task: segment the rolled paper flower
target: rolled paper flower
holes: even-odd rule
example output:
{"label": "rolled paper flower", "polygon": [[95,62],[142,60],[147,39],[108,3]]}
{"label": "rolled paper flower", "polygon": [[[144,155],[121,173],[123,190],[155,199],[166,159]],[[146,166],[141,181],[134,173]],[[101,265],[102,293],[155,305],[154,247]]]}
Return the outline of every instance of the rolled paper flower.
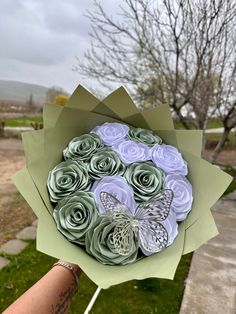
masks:
{"label": "rolled paper flower", "polygon": [[98,217],[98,213],[96,203],[94,198],[93,193],[80,191],[77,191],[71,195],[64,198],[58,203],[53,212],[53,216],[56,222],[57,228],[69,241],[84,245],[85,243],[85,235],[88,230],[93,226]]}
{"label": "rolled paper flower", "polygon": [[105,176],[109,176],[122,175],[123,174],[125,170],[125,166],[121,161],[119,157],[116,152],[115,152],[111,149],[107,147],[103,147],[105,148],[100,148],[92,157],[88,166],[88,172],[90,177],[94,180],[99,180],[103,177]]}
{"label": "rolled paper flower", "polygon": [[125,173],[125,177],[128,183],[133,189],[134,193],[134,197],[137,202],[141,202],[146,201],[158,194],[161,189],[162,189],[165,175],[163,171],[159,168],[155,167],[152,162],[144,162],[140,163],[134,163],[127,168]]}
{"label": "rolled paper flower", "polygon": [[95,134],[89,133],[91,134],[84,134],[78,137],[73,138],[68,145],[68,147],[64,149],[63,154],[65,160],[67,159],[71,159],[83,161],[89,161],[92,155],[96,152],[99,147],[103,146],[101,139]]}
{"label": "rolled paper flower", "polygon": [[76,190],[89,191],[91,184],[91,180],[86,169],[85,165],[80,162],[69,159],[57,165],[54,169],[50,171],[48,176],[47,185],[50,196],[50,200],[53,202],[57,202],[61,199],[71,194]]}
{"label": "rolled paper flower", "polygon": [[137,241],[134,241],[134,245],[132,249],[130,254],[125,256],[119,254],[116,249],[114,245],[113,236],[114,229],[116,225],[112,220],[111,217],[105,216],[101,216],[97,221],[95,226],[89,230],[86,234],[85,243],[86,247],[86,251],[93,256],[100,262],[104,264],[113,265],[123,265],[135,262],[137,258],[138,252],[138,245]]}
{"label": "rolled paper flower", "polygon": [[141,143],[137,143],[133,141],[129,140],[124,140],[113,146],[112,147],[117,153],[125,164],[128,165],[134,162],[138,162],[150,160],[150,150],[147,145]]}
{"label": "rolled paper flower", "polygon": [[128,137],[132,140],[138,142],[143,143],[149,146],[152,146],[156,144],[162,144],[162,139],[156,134],[153,131],[145,129],[139,128],[132,128],[129,130]]}
{"label": "rolled paper flower", "polygon": [[187,165],[186,161],[183,159],[181,154],[175,147],[168,145],[162,144],[164,145],[154,145],[152,149],[151,150],[151,158],[154,164],[164,170],[167,174],[172,173],[187,175],[188,172]]}
{"label": "rolled paper flower", "polygon": [[163,226],[164,226],[168,233],[168,242],[167,246],[171,245],[174,241],[176,237],[178,234],[178,225],[176,221],[176,215],[175,213],[171,208],[168,216],[165,220],[161,222]]}
{"label": "rolled paper flower", "polygon": [[[166,230],[168,234],[168,242],[167,246],[169,246],[173,243],[175,239],[178,234],[178,225],[176,221],[176,215],[174,211],[170,210],[168,217],[163,221],[158,221]],[[154,254],[147,251],[141,246],[141,249],[144,255],[148,256]]]}
{"label": "rolled paper flower", "polygon": [[129,186],[124,178],[120,176],[107,176],[98,181],[95,182],[92,187],[91,190],[94,194],[96,201],[98,205],[98,209],[101,214],[105,212],[105,209],[101,201],[100,197],[100,193],[102,192],[106,192],[117,198],[121,203],[126,205],[129,209],[131,213],[134,213],[138,204],[135,203],[133,189]]}
{"label": "rolled paper flower", "polygon": [[165,188],[171,189],[173,191],[174,195],[171,206],[172,210],[176,213],[176,217],[177,221],[183,221],[187,216],[192,207],[193,198],[192,191],[192,186],[190,183],[184,176],[176,174],[171,174],[166,176],[164,186],[165,184]]}
{"label": "rolled paper flower", "polygon": [[100,126],[98,126],[91,131],[93,133],[97,134],[102,140],[105,145],[110,146],[114,145],[125,138],[128,133],[129,129],[129,128],[127,125],[115,122],[113,123],[106,122]]}

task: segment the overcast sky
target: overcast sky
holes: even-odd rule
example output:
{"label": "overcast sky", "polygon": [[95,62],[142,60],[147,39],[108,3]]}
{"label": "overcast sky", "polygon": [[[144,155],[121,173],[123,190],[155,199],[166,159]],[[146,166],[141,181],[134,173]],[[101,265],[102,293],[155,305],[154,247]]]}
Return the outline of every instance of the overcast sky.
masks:
{"label": "overcast sky", "polygon": [[[0,0],[0,79],[14,80],[38,84],[46,86],[59,86],[65,88],[68,92],[72,92],[79,83],[89,87],[89,82],[81,77],[77,72],[71,71],[76,62],[75,56],[82,57],[84,53],[89,46],[90,39],[88,35],[90,28],[89,20],[84,15],[86,11],[93,8],[93,0]],[[116,14],[117,6],[123,0],[101,0],[111,14]]]}

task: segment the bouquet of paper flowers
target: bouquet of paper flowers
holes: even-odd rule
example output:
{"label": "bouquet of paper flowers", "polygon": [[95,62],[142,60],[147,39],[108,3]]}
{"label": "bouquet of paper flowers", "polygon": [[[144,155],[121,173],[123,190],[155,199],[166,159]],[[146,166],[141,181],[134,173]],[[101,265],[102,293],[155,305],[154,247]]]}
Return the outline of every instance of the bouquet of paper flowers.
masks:
{"label": "bouquet of paper flowers", "polygon": [[52,256],[78,264],[82,269],[98,286],[104,288],[132,279],[141,279],[149,277],[173,278],[181,256],[196,249],[218,233],[210,209],[230,183],[231,177],[219,169],[200,158],[202,137],[202,132],[195,130],[175,130],[169,107],[165,105],[144,111],[139,111],[123,88],[119,88],[101,102],[80,85],[73,94],[65,107],[45,104],[43,113],[45,129],[23,133],[23,141],[26,158],[26,167],[16,174],[13,179],[17,187],[39,218],[37,234],[37,249]]}
{"label": "bouquet of paper flowers", "polygon": [[183,159],[181,154],[175,147],[161,143],[162,139],[154,132],[146,129],[130,127],[128,125],[115,122],[108,122],[96,127],[89,133],[73,138],[63,152],[64,161],[57,165],[49,174],[47,185],[51,202],[56,205],[53,214],[58,230],[70,241],[81,246],[85,246],[86,251],[103,264],[126,264],[134,262],[143,255],[147,256],[161,251],[172,244],[178,232],[177,221],[183,221],[191,209],[192,201],[192,186],[186,178],[187,172],[187,163]]}

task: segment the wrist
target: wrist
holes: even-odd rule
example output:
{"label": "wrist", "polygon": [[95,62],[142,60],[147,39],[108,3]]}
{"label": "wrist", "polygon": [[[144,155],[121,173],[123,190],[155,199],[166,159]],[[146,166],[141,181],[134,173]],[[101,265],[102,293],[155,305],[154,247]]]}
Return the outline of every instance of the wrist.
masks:
{"label": "wrist", "polygon": [[60,259],[59,258],[58,263],[64,263],[72,267],[78,276],[80,275],[81,271],[80,267],[76,264],[74,264],[70,262],[68,262]]}
{"label": "wrist", "polygon": [[70,272],[74,279],[76,286],[77,288],[78,286],[78,282],[81,271],[80,267],[78,265],[68,262],[61,260],[59,260],[55,263],[54,263],[52,267],[60,267]]}

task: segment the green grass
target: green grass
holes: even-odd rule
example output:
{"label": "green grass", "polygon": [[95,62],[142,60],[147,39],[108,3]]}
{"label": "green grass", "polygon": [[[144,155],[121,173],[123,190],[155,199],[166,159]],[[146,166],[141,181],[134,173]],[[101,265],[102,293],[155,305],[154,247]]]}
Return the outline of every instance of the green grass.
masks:
{"label": "green grass", "polygon": [[[221,139],[222,135],[221,133],[205,133],[206,140],[209,142],[210,142],[211,146],[215,147],[220,139]],[[224,147],[231,147],[236,145],[236,134],[233,132],[231,132],[228,137],[228,139]]]}
{"label": "green grass", "polygon": [[42,116],[37,116],[33,117],[23,117],[8,119],[5,122],[5,126],[8,127],[27,127],[31,125],[31,123],[43,123],[43,119]]}
{"label": "green grass", "polygon": [[[192,255],[188,254],[181,259],[174,281],[168,280],[161,280],[152,278],[140,281],[136,280],[130,281],[110,288],[101,292],[95,304],[91,313],[127,314],[132,313],[138,314],[145,313],[178,314],[182,298],[184,286],[184,281],[187,275]],[[10,304],[45,274],[54,262],[53,258],[36,251],[34,241],[30,241],[29,245],[21,254],[14,257],[5,256],[12,260],[11,264],[0,271],[0,313]],[[79,291],[73,300],[70,313],[75,314],[82,314],[87,306],[96,288],[95,284],[90,281],[83,273],[79,285]]]}
{"label": "green grass", "polygon": [[[223,124],[221,120],[217,119],[212,119],[207,122],[207,129],[218,128],[224,127],[223,126]],[[184,127],[181,122],[174,122],[176,130],[177,129],[184,129]],[[189,121],[190,127],[192,129],[196,129],[196,127],[193,121]]]}
{"label": "green grass", "polygon": [[[220,133],[205,133],[205,135],[207,138],[208,139],[214,141],[219,141],[222,136],[222,134]],[[236,144],[236,134],[233,132],[232,131],[229,135],[229,142],[235,142]]]}
{"label": "green grass", "polygon": [[207,129],[215,128],[219,128],[223,127],[223,124],[221,120],[217,119],[210,119],[212,120],[208,120],[207,127]]}

